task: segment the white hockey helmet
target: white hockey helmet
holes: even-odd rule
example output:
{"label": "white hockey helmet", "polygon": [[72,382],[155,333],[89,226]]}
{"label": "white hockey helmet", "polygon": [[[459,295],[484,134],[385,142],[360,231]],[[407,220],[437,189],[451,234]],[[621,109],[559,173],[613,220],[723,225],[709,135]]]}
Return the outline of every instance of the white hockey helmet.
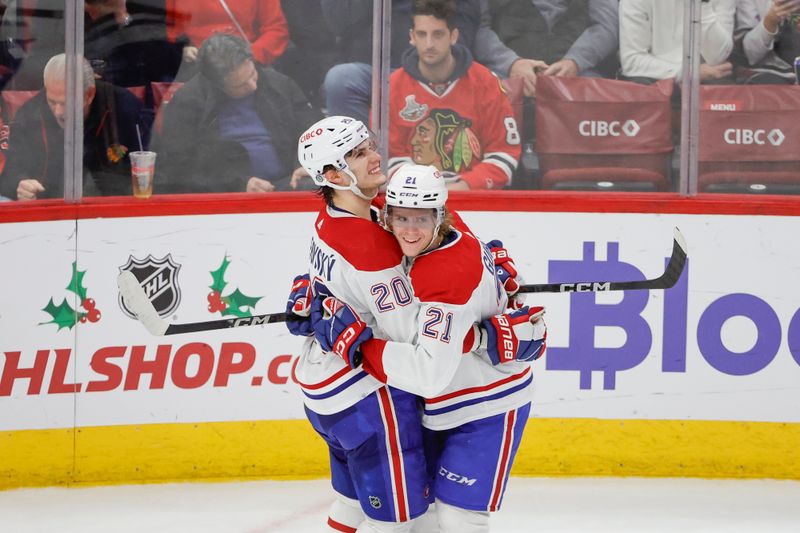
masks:
{"label": "white hockey helmet", "polygon": [[[327,186],[342,190],[349,189],[362,198],[371,199],[363,195],[357,187],[357,179],[350,169],[345,160],[345,155],[366,140],[370,139],[371,135],[367,127],[359,120],[343,116],[331,116],[318,121],[301,135],[298,142],[298,160],[319,187]],[[332,165],[338,170],[346,172],[352,179],[350,187],[331,184],[324,176],[324,168],[328,165]]]}
{"label": "white hockey helmet", "polygon": [[411,208],[433,208],[439,210],[443,208],[448,198],[448,192],[443,175],[436,167],[429,165],[404,164],[395,171],[386,188],[386,205],[391,206]]}

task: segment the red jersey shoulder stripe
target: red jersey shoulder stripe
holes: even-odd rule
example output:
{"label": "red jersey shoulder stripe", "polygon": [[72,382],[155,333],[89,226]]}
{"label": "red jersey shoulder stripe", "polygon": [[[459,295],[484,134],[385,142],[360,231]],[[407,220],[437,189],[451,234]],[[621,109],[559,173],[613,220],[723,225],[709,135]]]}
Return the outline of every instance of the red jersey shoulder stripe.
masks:
{"label": "red jersey shoulder stripe", "polygon": [[315,225],[319,238],[332,248],[358,270],[374,272],[396,267],[402,260],[402,252],[393,235],[374,222],[351,215],[341,216],[332,216],[326,209],[320,212]]}
{"label": "red jersey shoulder stripe", "polygon": [[416,258],[409,275],[415,295],[421,302],[438,302],[461,305],[466,303],[480,283],[483,269],[481,243],[471,235],[459,232],[456,240],[448,245]]}

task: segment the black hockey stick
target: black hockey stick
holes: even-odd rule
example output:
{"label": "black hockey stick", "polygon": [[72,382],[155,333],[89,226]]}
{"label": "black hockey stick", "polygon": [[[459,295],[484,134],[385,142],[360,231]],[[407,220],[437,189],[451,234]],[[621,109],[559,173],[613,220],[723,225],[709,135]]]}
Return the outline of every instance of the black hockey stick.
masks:
{"label": "black hockey stick", "polygon": [[[249,317],[234,318],[178,324],[169,324],[160,317],[135,276],[126,270],[118,276],[118,287],[128,307],[138,318],[152,335],[159,336],[267,324],[287,321],[285,312],[257,315]],[[522,285],[518,293],[559,292],[600,292],[626,290],[667,289],[675,285],[683,270],[687,255],[685,240],[679,230],[675,228],[672,254],[666,269],[660,277],[648,280],[614,282],[616,281],[602,281]]]}
{"label": "black hockey stick", "polygon": [[684,237],[676,226],[674,230],[674,237],[672,253],[667,266],[663,274],[657,278],[637,281],[599,281],[541,284],[522,285],[518,292],[523,293],[558,292],[599,292],[629,290],[662,289],[672,288],[679,279],[684,268],[687,256],[687,247]]}
{"label": "black hockey stick", "polygon": [[176,324],[169,324],[159,316],[156,310],[135,276],[130,271],[122,271],[118,278],[118,286],[127,306],[137,317],[152,335],[159,336],[249,326],[281,322],[286,321],[286,313],[276,313],[199,322]]}

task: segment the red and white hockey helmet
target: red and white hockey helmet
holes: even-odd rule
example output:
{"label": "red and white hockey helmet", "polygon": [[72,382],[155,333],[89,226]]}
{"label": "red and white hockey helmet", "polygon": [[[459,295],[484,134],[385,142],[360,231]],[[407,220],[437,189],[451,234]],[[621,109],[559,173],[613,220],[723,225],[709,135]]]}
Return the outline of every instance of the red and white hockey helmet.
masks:
{"label": "red and white hockey helmet", "polygon": [[366,140],[370,139],[371,135],[367,127],[360,121],[352,118],[341,116],[331,116],[318,121],[301,135],[298,142],[298,159],[300,163],[312,178],[317,186],[328,186],[339,189],[352,189],[353,187],[336,186],[328,182],[324,175],[324,167],[332,164],[336,169],[344,171],[352,178],[353,183],[357,184],[357,179],[350,170],[345,160],[345,155]]}

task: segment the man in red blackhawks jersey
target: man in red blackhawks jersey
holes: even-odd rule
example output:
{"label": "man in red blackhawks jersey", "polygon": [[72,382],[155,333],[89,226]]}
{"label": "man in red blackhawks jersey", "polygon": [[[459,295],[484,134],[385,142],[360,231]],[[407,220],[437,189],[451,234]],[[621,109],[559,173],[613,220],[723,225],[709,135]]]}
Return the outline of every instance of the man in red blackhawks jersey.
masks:
{"label": "man in red blackhawks jersey", "polygon": [[520,137],[509,100],[498,78],[485,67],[474,61],[469,49],[457,43],[458,31],[453,22],[454,4],[452,0],[415,0],[412,10],[412,25],[410,39],[413,46],[403,57],[403,66],[392,74],[390,81],[390,101],[389,176],[403,163],[429,164],[435,166],[445,175],[450,190],[486,189],[499,188],[509,185],[520,155]]}

